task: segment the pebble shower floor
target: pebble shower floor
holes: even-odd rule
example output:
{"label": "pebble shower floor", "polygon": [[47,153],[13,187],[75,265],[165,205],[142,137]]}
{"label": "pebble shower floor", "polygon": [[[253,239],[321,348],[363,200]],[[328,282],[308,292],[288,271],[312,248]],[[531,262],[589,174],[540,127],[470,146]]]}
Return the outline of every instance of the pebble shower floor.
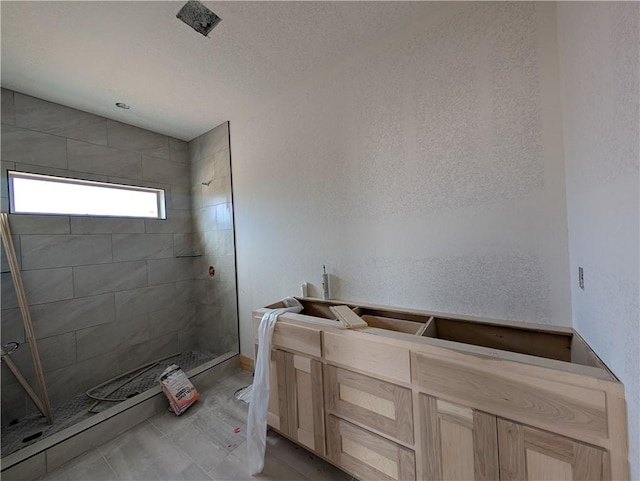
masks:
{"label": "pebble shower floor", "polygon": [[[1,428],[1,457],[6,456],[56,433],[92,416],[97,412],[105,410],[117,404],[117,402],[101,402],[93,409],[93,413],[87,412],[96,401],[83,393],[52,406],[54,420],[53,424],[48,425],[44,416],[37,412],[22,419],[14,420]],[[165,368],[172,364],[177,364],[186,372],[215,358],[217,354],[201,351],[189,351],[161,361],[154,367],[111,394],[106,395],[118,385],[124,382],[126,378],[117,379],[97,390],[92,393],[101,397],[127,398],[143,392],[159,384],[159,376]]]}

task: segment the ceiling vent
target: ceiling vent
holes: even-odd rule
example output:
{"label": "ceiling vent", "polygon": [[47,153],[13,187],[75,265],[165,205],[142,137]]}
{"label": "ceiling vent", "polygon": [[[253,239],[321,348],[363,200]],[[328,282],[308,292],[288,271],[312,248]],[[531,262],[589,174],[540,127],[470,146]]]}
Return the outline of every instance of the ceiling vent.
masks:
{"label": "ceiling vent", "polygon": [[176,17],[199,33],[206,37],[208,34],[222,19],[206,7],[202,2],[195,0],[190,0],[181,8]]}

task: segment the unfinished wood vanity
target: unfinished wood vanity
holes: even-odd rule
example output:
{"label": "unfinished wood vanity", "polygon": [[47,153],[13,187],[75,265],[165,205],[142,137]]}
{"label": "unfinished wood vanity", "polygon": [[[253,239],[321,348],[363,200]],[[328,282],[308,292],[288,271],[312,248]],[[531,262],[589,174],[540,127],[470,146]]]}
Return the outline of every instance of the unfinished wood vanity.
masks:
{"label": "unfinished wood vanity", "polygon": [[[305,309],[299,314],[281,314],[275,328],[271,356],[271,392],[268,417],[269,426],[361,480],[528,480],[623,480],[629,477],[624,387],[572,328],[483,319],[346,302],[299,298]],[[330,307],[347,305],[368,327],[347,328]],[[253,311],[254,339],[257,344],[257,327],[265,311],[282,306],[278,303]]]}

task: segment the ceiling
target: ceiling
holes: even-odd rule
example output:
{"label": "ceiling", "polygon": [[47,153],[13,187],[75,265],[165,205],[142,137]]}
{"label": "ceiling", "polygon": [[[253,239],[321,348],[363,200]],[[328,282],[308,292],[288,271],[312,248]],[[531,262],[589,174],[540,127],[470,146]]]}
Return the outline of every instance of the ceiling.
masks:
{"label": "ceiling", "polygon": [[[431,2],[205,2],[223,21],[205,38],[176,18],[176,14],[185,2],[127,1],[51,1],[37,2],[4,0],[0,3],[1,25],[1,83],[3,87],[135,125],[185,140],[190,140],[225,121],[239,118],[364,47],[429,13]],[[123,102],[132,106],[130,110],[117,109],[114,102]]]}

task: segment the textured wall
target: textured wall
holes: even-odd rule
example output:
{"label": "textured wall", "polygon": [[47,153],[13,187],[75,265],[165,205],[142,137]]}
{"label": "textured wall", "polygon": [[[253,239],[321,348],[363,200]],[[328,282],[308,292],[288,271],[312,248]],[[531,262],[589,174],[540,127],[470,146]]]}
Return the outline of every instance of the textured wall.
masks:
{"label": "textured wall", "polygon": [[[573,318],[574,326],[625,385],[630,431],[630,454],[633,479],[640,479],[640,353],[639,210],[640,63],[640,5],[636,2],[563,3],[558,4],[558,31],[562,78],[563,127],[564,131]],[[580,290],[577,281],[578,265],[584,268],[585,288]]]}
{"label": "textured wall", "polygon": [[[191,213],[188,145],[184,142],[90,114],[2,89],[2,210],[7,211],[6,173],[7,169],[162,188],[166,191],[168,219],[162,220],[52,216],[10,215],[10,221],[23,272],[23,278],[48,389],[52,403],[81,392],[117,374],[149,361],[193,346],[195,341],[193,330],[195,307],[191,298],[193,283],[192,259],[175,258],[191,252]],[[2,342],[24,341],[24,332],[11,277],[3,253],[2,266]],[[6,423],[35,408],[2,364],[2,422]],[[15,361],[35,386],[34,373],[27,344],[14,355]]]}
{"label": "textured wall", "polygon": [[[219,353],[238,350],[238,319],[236,285],[235,250],[233,227],[233,213],[229,140],[229,123],[226,122],[189,142],[191,171],[194,253],[200,255],[194,259],[194,297],[196,304],[196,334],[200,349]],[[208,266],[215,266],[215,276],[211,278],[208,274]]]}
{"label": "textured wall", "polygon": [[315,284],[310,294],[320,295],[319,286],[323,263],[332,275],[332,295],[337,298],[499,318],[567,325],[571,323],[555,14],[554,5],[517,3],[452,3],[442,9],[443,15],[417,19],[415,24],[377,44],[366,47],[357,56],[322,73],[251,118],[234,122],[230,140],[233,149],[242,353],[251,355],[250,310],[288,295],[299,294],[302,280]]}

